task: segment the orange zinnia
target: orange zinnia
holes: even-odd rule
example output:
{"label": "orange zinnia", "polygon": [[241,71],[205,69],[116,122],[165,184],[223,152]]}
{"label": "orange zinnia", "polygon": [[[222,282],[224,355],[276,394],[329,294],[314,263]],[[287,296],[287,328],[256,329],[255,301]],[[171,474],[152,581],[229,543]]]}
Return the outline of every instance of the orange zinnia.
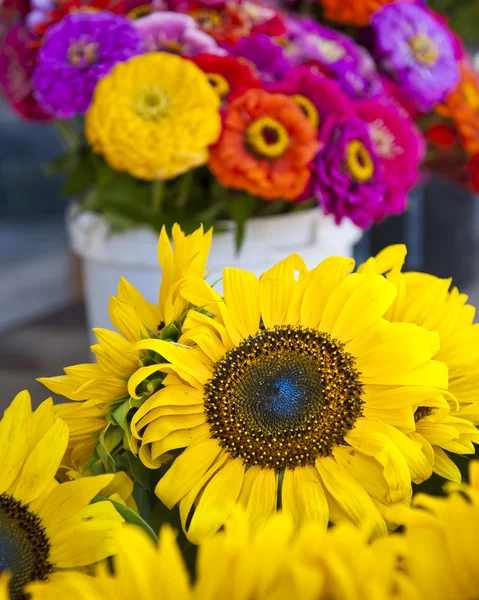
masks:
{"label": "orange zinnia", "polygon": [[365,26],[369,24],[371,16],[385,5],[393,2],[396,0],[318,0],[324,9],[324,13],[327,19],[335,22],[360,26]]}
{"label": "orange zinnia", "polygon": [[308,165],[318,150],[317,131],[294,101],[281,94],[270,94],[260,89],[251,89],[231,103],[226,111],[222,136],[217,145],[211,149],[209,167],[223,186],[244,190],[266,199],[284,198],[286,200],[294,200],[303,192],[310,176]]}
{"label": "orange zinnia", "polygon": [[443,116],[453,120],[462,138],[467,152],[472,155],[479,153],[479,80],[472,67],[465,59],[460,65],[461,79],[457,87],[449,94],[444,102],[436,106],[436,111]]}

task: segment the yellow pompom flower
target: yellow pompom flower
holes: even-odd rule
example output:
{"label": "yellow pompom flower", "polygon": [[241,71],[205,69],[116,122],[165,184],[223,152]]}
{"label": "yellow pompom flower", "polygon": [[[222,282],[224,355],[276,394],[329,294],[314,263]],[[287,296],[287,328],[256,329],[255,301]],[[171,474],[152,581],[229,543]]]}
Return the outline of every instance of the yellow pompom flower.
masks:
{"label": "yellow pompom flower", "polygon": [[405,572],[419,589],[423,598],[438,600],[476,600],[479,592],[479,565],[477,555],[477,541],[479,537],[479,462],[475,461],[469,464],[470,485],[462,484],[448,483],[446,488],[449,493],[447,498],[432,497],[422,494],[415,496],[414,507],[403,516],[406,525],[405,540],[402,551],[403,555],[402,566]]}
{"label": "yellow pompom flower", "polygon": [[219,108],[220,101],[204,73],[191,61],[172,54],[155,52],[140,55],[118,64],[97,84],[91,105],[86,115],[85,128],[86,136],[94,151],[102,154],[109,165],[119,171],[125,171],[142,180],[168,179],[208,162],[208,147],[218,140],[221,127]]}
{"label": "yellow pompom flower", "polygon": [[[355,262],[348,258],[331,257],[309,272],[300,256],[292,255],[258,278],[254,274],[229,267],[223,273],[224,297],[219,296],[202,278],[191,278],[180,287],[183,297],[199,310],[189,310],[177,345],[160,339],[142,339],[133,347],[155,353],[169,364],[157,366],[168,373],[162,388],[143,403],[131,420],[132,433],[141,443],[140,458],[148,467],[160,467],[163,453],[176,450],[178,454],[156,488],[157,497],[170,509],[179,504],[182,523],[189,540],[198,543],[212,536],[224,523],[236,503],[244,506],[252,522],[259,523],[280,507],[298,522],[313,520],[325,528],[329,521],[372,522],[376,534],[386,533],[385,510],[391,504],[410,501],[411,482],[421,482],[432,474],[432,452],[429,445],[407,437],[406,432],[414,430],[413,406],[441,394],[447,386],[447,369],[443,363],[431,360],[439,348],[439,336],[415,325],[385,321],[382,317],[396,297],[396,287],[379,275],[350,274]],[[140,371],[128,380],[129,394],[136,398],[149,371]]]}
{"label": "yellow pompom flower", "polygon": [[[165,326],[179,319],[187,309],[188,303],[179,293],[179,285],[184,279],[192,276],[203,277],[212,238],[212,229],[205,233],[202,226],[190,235],[185,235],[176,223],[172,229],[172,247],[165,229],[161,231],[158,248],[158,256],[162,274],[158,305],[147,302],[139,292],[125,280],[121,278],[117,296],[110,299],[110,317],[118,332],[101,329],[95,329],[98,343],[91,347],[98,362],[67,367],[64,375],[39,379],[49,390],[77,402],[58,405],[55,409],[58,416],[68,425],[70,432],[70,442],[65,464],[75,471],[82,471],[99,441],[100,435],[105,432],[105,442],[112,453],[124,443],[133,450],[137,447],[126,431],[124,441],[118,428],[112,427],[107,418],[111,411],[115,423],[129,406],[133,411],[139,403],[131,400],[127,387],[127,381],[145,362],[144,353],[133,352],[133,344],[143,338],[160,335]],[[144,395],[148,396],[154,388],[151,383],[145,385]]]}
{"label": "yellow pompom flower", "polygon": [[22,392],[13,401],[0,422],[0,597],[5,588],[6,574],[10,575],[9,592],[11,600],[25,599],[24,586],[32,581],[49,579],[52,573],[62,569],[69,569],[91,565],[115,553],[114,532],[124,521],[110,502],[104,501],[90,505],[90,501],[113,479],[112,475],[85,478],[67,483],[58,483],[55,478],[68,443],[68,427],[54,415],[52,399],[44,401],[37,410],[32,413],[30,397],[27,392]]}
{"label": "yellow pompom flower", "polygon": [[475,452],[474,443],[479,443],[479,433],[476,427],[479,423],[479,324],[474,324],[475,308],[466,304],[468,297],[454,288],[450,289],[451,281],[423,273],[402,273],[401,269],[406,257],[406,246],[398,245],[386,248],[375,258],[370,259],[357,270],[363,273],[381,273],[396,286],[398,293],[395,301],[384,317],[394,322],[413,323],[440,334],[440,349],[435,358],[447,364],[449,375],[449,392],[442,406],[433,407],[428,402],[416,405],[414,416],[417,430],[412,435],[422,443],[431,445],[434,453],[433,471],[442,477],[459,482],[461,478],[460,471],[446,453],[471,454]]}
{"label": "yellow pompom flower", "polygon": [[247,517],[240,511],[235,511],[223,530],[198,548],[195,583],[191,584],[172,532],[167,526],[162,529],[158,547],[140,530],[126,525],[117,535],[118,553],[114,560],[114,576],[100,568],[95,577],[73,572],[56,575],[48,585],[34,584],[28,587],[32,600],[102,600],[106,599],[127,600],[276,600],[412,600],[420,599],[415,585],[399,567],[399,554],[396,545],[386,538],[370,543],[368,532],[345,523],[326,532],[316,524],[310,524],[297,531],[290,515],[283,514],[275,515],[256,531],[251,530]]}

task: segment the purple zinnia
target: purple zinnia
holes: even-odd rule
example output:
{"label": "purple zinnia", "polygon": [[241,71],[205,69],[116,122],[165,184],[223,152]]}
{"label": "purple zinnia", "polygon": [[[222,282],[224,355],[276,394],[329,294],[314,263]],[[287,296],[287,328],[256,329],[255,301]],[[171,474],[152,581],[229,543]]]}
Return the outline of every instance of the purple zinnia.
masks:
{"label": "purple zinnia", "polygon": [[323,26],[309,19],[294,20],[290,18],[287,22],[287,54],[295,64],[316,64],[321,67],[337,80],[345,92],[354,98],[359,97],[373,97],[379,95],[382,91],[382,86],[373,61],[371,57],[365,49],[359,46],[348,36]]}
{"label": "purple zinnia", "polygon": [[427,112],[437,103],[442,101],[458,82],[460,77],[458,63],[455,55],[456,51],[450,33],[440,22],[424,9],[414,4],[396,3],[385,6],[372,17],[372,26],[375,36],[375,51],[382,68],[391,74],[399,83],[406,94],[412,98],[420,111]]}
{"label": "purple zinnia", "polygon": [[233,44],[223,44],[226,50],[232,55],[243,58],[255,65],[264,81],[276,81],[282,79],[291,68],[291,64],[285,55],[283,47],[271,40],[271,38],[264,34],[254,34],[243,38]]}
{"label": "purple zinnia", "polygon": [[199,30],[195,20],[188,15],[169,12],[157,12],[137,20],[135,24],[143,39],[143,45],[146,52],[157,51],[168,52],[190,57],[202,53],[223,55],[227,53],[218,46],[215,40],[207,34]]}
{"label": "purple zinnia", "polygon": [[125,61],[140,52],[141,41],[139,32],[127,18],[107,12],[81,13],[68,15],[60,22],[50,28],[45,36],[42,47],[38,55],[38,64],[34,77],[35,95],[39,103],[47,110],[59,118],[69,118],[77,114],[83,114],[88,110],[95,87],[98,81],[108,73],[116,63]]}
{"label": "purple zinnia", "polygon": [[361,228],[368,228],[377,217],[385,212],[384,207],[387,185],[384,168],[373,144],[367,124],[361,119],[333,115],[328,117],[320,128],[319,136],[322,146],[314,161],[313,188],[315,195],[326,214],[333,214],[338,225],[344,217],[348,217]]}
{"label": "purple zinnia", "polygon": [[423,136],[407,113],[395,104],[385,99],[366,99],[357,103],[358,115],[367,123],[374,147],[382,162],[387,180],[388,187],[383,210],[375,216],[380,219],[387,214],[395,214],[403,212],[407,205],[407,196],[410,188],[416,184],[419,178],[419,166],[424,158],[426,147],[425,141]]}

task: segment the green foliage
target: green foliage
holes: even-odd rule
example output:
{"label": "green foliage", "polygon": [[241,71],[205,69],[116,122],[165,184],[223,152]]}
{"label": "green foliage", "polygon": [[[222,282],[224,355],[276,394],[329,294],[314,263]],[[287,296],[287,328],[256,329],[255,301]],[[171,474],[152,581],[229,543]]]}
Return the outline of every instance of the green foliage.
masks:
{"label": "green foliage", "polygon": [[174,223],[179,223],[186,233],[191,233],[202,224],[208,230],[214,223],[216,233],[225,230],[217,222],[232,219],[236,225],[236,246],[238,250],[244,238],[246,221],[253,216],[292,210],[291,204],[280,199],[274,202],[267,202],[243,192],[224,188],[212,175],[206,167],[200,167],[167,181],[145,181],[137,179],[127,173],[114,171],[99,154],[94,153],[84,137],[82,122],[60,122],[55,124],[67,150],[49,164],[49,172],[54,175],[62,175],[65,179],[63,193],[80,201],[81,209],[99,213],[107,220],[113,232],[120,232],[138,226],[150,226],[159,233],[164,225],[169,233]]}
{"label": "green foliage", "polygon": [[467,43],[479,43],[479,0],[429,0],[428,6],[448,19],[449,26]]}

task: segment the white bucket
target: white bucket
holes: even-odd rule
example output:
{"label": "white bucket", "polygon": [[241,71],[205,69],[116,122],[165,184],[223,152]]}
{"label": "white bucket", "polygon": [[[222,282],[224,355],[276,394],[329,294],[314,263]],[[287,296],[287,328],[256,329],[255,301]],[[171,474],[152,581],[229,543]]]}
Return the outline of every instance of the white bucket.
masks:
{"label": "white bucket", "polygon": [[[90,329],[95,327],[112,328],[108,312],[109,297],[116,294],[120,275],[127,280],[142,293],[147,300],[157,303],[161,274],[157,256],[158,233],[145,226],[112,235],[108,224],[101,215],[91,212],[80,212],[73,204],[67,212],[67,223],[72,250],[83,259],[83,274],[88,325]],[[207,280],[221,292],[220,278],[224,267],[231,266],[254,272],[258,276],[291,253],[296,253],[303,257],[308,267],[312,268],[329,255],[352,256],[353,246],[361,236],[361,230],[347,220],[338,227],[331,216],[326,216],[318,209],[314,208],[300,212],[250,219],[247,224],[243,244],[239,253],[235,252],[235,226],[229,222],[221,222],[221,226],[229,230],[214,235],[207,268]]]}

